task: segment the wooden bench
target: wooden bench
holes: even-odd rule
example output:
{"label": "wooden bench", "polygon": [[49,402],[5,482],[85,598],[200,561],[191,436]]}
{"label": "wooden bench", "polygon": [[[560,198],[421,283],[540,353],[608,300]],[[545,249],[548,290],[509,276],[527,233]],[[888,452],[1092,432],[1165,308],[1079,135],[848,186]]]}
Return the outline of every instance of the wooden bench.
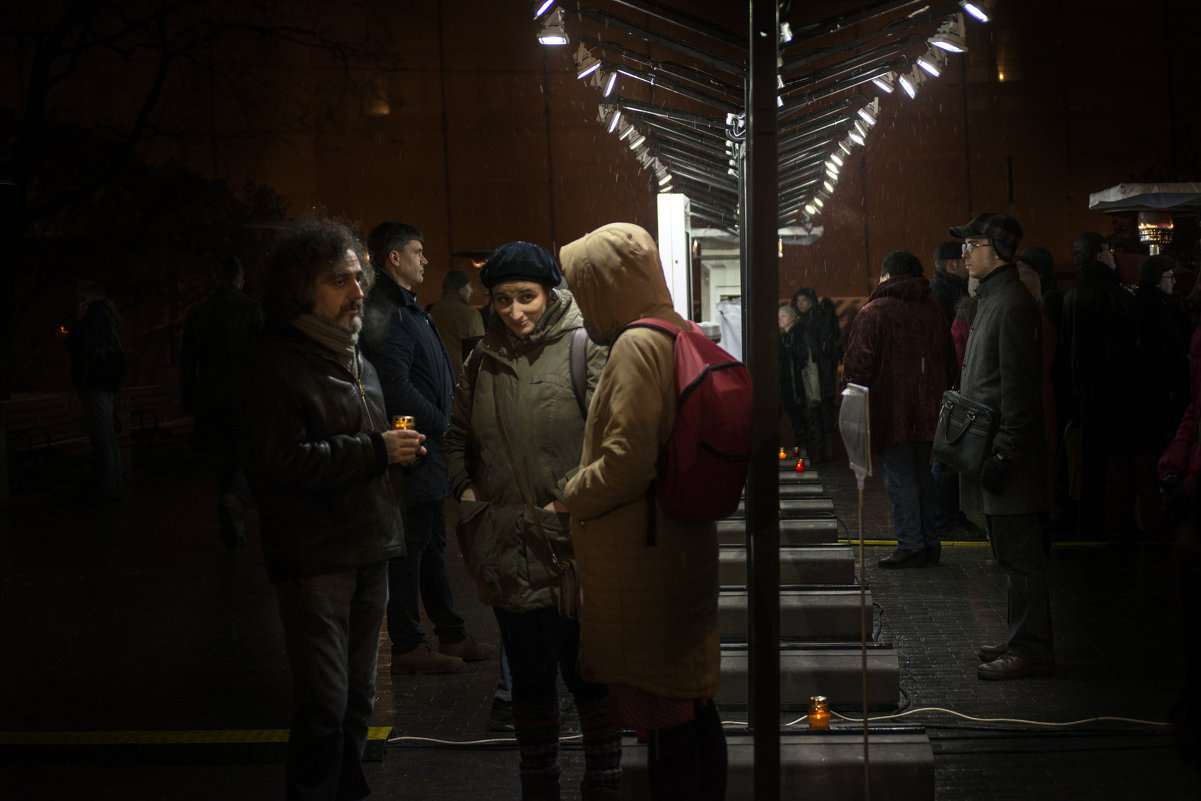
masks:
{"label": "wooden bench", "polygon": [[127,425],[133,448],[132,458],[135,466],[161,466],[164,462],[187,455],[191,450],[191,439],[194,429],[192,416],[184,411],[176,388],[164,384],[124,387],[121,392],[127,399]]}
{"label": "wooden bench", "polygon": [[78,395],[74,392],[37,394],[0,401],[0,428],[4,433],[3,439],[4,449],[2,490],[10,497],[44,491],[55,497],[76,491],[91,469],[91,444],[86,432],[83,409]]}

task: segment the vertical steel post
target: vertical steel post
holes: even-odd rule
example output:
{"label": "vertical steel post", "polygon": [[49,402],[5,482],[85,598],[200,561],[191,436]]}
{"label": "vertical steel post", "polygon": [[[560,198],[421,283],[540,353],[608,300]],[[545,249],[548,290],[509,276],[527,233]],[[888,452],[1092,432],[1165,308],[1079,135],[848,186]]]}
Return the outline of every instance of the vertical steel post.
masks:
{"label": "vertical steel post", "polygon": [[777,0],[749,0],[749,58],[747,83],[746,156],[742,187],[743,245],[742,254],[744,353],[754,381],[754,425],[746,504],[748,565],[750,720],[754,738],[754,798],[758,801],[777,801],[780,797],[779,558],[778,481],[779,412],[778,391],[778,334],[776,304],[779,294],[777,168],[777,92],[779,16]]}

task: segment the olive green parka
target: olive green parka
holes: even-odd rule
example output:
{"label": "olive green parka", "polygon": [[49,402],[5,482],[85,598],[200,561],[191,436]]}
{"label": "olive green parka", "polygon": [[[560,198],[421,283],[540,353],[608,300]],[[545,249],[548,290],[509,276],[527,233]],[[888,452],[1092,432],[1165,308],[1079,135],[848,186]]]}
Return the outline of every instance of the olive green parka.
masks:
{"label": "olive green parka", "polygon": [[[560,560],[573,556],[566,515],[542,508],[556,499],[562,501],[562,485],[579,464],[585,419],[572,384],[570,352],[573,331],[582,327],[582,316],[569,291],[552,288],[546,310],[525,340],[514,337],[499,315],[494,315],[480,347],[478,374],[472,370],[470,361],[456,390],[450,428],[444,440],[450,486],[456,500],[473,483],[480,497],[459,503],[458,536],[468,570],[477,583],[480,601],[514,613],[557,605],[559,583],[546,537]],[[497,420],[497,402],[512,451],[547,536],[541,534],[523,499]],[[606,350],[587,339],[586,408],[604,366]]]}

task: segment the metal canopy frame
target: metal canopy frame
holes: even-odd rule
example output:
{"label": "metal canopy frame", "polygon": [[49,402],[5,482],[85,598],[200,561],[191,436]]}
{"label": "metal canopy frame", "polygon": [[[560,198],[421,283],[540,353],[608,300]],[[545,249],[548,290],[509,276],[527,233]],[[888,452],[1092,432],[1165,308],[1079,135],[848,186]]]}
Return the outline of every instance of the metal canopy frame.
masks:
{"label": "metal canopy frame", "polygon": [[[661,191],[681,192],[689,197],[693,215],[738,236],[747,195],[744,166],[750,100],[750,41],[747,35],[674,7],[650,0],[579,0],[555,3],[565,13],[569,35],[581,46],[575,58],[600,61],[590,81],[601,90],[615,76],[626,93],[598,94],[599,122],[611,124],[614,113],[622,114],[617,130],[640,144],[634,151],[642,167],[653,174]],[[776,226],[813,230],[822,203],[837,185],[837,169],[824,181],[822,167],[835,155],[845,155],[865,141],[871,122],[858,111],[870,103],[889,97],[873,83],[905,76],[914,85],[927,79],[916,66],[918,58],[946,59],[928,39],[950,22],[961,32],[965,23],[959,4],[946,0],[933,4],[919,0],[883,0],[835,17],[811,22],[781,20],[776,6],[774,33],[761,32],[778,42],[770,74],[778,124],[777,169],[780,179]],[[789,22],[796,34],[786,43],[779,23]],[[651,100],[637,100],[637,87],[651,87]]]}

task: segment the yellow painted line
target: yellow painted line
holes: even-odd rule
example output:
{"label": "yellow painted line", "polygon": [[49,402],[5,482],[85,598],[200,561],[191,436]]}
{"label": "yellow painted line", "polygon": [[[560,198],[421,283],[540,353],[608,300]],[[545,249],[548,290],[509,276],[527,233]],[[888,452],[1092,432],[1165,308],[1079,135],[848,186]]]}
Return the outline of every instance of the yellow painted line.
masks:
{"label": "yellow painted line", "polygon": [[[1055,549],[1064,548],[1109,548],[1111,543],[1100,541],[1053,541],[1051,546]],[[943,547],[983,547],[991,545],[987,539],[955,541],[942,541]],[[878,540],[864,539],[864,546],[879,546],[896,547],[896,539]],[[859,541],[857,538],[838,538],[837,543],[842,544],[858,545]]]}
{"label": "yellow painted line", "polygon": [[[170,745],[257,744],[286,743],[289,738],[289,729],[268,729],[264,730],[121,730],[99,731],[36,731],[0,732],[0,745],[39,745],[50,746],[101,745]],[[386,741],[391,731],[391,727],[369,727],[368,740]]]}

